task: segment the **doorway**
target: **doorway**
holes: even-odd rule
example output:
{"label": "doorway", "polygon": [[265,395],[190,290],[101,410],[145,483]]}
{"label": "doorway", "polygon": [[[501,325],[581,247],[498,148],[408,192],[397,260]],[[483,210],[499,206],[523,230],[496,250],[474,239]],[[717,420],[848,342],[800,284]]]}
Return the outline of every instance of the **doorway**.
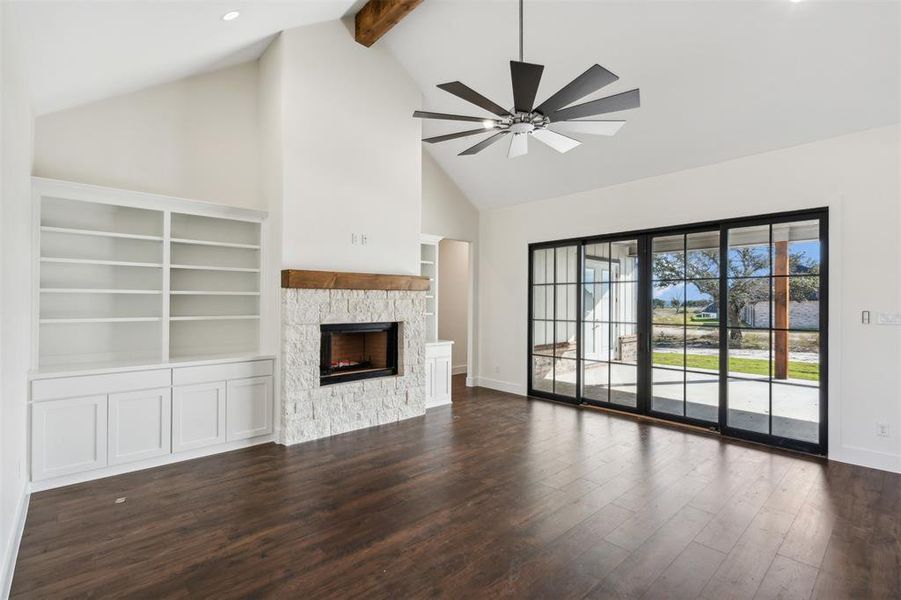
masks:
{"label": "doorway", "polygon": [[452,352],[452,375],[468,376],[471,322],[472,282],[470,242],[443,238],[438,245],[438,262],[439,274],[437,324],[439,339],[453,341]]}
{"label": "doorway", "polygon": [[823,209],[531,245],[529,253],[529,394],[554,400],[607,407],[703,426],[733,436],[825,455],[826,451],[827,224],[828,213]]}

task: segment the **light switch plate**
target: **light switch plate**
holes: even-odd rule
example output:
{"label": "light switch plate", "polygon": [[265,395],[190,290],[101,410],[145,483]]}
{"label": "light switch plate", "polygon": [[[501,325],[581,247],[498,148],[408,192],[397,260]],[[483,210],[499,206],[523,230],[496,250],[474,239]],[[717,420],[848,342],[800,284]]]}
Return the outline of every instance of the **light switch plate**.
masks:
{"label": "light switch plate", "polygon": [[886,325],[901,325],[901,313],[881,313],[877,313],[877,324]]}

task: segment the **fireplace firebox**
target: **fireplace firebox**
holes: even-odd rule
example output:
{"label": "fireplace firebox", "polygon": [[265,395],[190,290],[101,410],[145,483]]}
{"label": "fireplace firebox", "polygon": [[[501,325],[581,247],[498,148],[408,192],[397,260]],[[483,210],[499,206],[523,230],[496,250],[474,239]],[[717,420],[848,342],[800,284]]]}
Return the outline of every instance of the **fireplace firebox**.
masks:
{"label": "fireplace firebox", "polygon": [[383,322],[380,323],[322,324],[321,332],[320,384],[325,385],[356,380],[397,375],[398,371],[398,322]]}

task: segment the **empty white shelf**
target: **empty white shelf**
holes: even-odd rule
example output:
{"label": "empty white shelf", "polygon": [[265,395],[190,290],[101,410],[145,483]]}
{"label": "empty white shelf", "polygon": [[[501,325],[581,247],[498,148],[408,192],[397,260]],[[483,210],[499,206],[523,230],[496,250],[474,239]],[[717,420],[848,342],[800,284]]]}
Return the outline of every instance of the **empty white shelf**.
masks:
{"label": "empty white shelf", "polygon": [[114,323],[137,322],[157,322],[162,320],[161,317],[112,317],[110,318],[44,318],[40,319],[40,324],[62,324],[85,323]]}
{"label": "empty white shelf", "polygon": [[173,243],[193,245],[209,246],[231,248],[259,250],[260,245],[236,243],[202,240],[182,238],[172,238],[171,241]]}
{"label": "empty white shelf", "polygon": [[161,290],[125,289],[106,289],[84,288],[41,288],[40,293],[81,294],[122,294],[143,295],[162,294]]}
{"label": "empty white shelf", "polygon": [[173,264],[169,267],[172,269],[191,270],[216,271],[245,272],[259,273],[260,269],[256,268],[231,267],[217,266],[186,265]]}
{"label": "empty white shelf", "polygon": [[208,296],[260,296],[260,292],[250,291],[203,291],[181,290],[172,290],[169,294],[176,295],[185,295]]}
{"label": "empty white shelf", "polygon": [[176,316],[170,317],[170,321],[199,321],[222,320],[243,320],[260,319],[260,315],[211,315],[209,316]]}
{"label": "empty white shelf", "polygon": [[40,261],[44,263],[88,264],[97,265],[135,267],[152,268],[161,268],[164,266],[160,263],[155,263],[135,262],[74,258],[48,257],[41,257]]}
{"label": "empty white shelf", "polygon": [[435,263],[434,261],[426,260],[422,260],[419,262],[423,265],[434,265]]}
{"label": "empty white shelf", "polygon": [[46,226],[40,226],[41,232],[50,233],[61,233],[77,235],[128,239],[154,241],[162,241],[163,237],[159,236],[135,234],[83,229]]}

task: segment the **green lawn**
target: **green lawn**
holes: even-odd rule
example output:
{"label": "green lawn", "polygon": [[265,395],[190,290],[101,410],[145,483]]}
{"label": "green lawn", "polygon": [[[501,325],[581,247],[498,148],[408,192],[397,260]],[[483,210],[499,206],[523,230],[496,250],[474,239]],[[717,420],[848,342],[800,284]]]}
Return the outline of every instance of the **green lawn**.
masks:
{"label": "green lawn", "polygon": [[[733,357],[729,359],[729,370],[732,372],[764,376],[768,375],[768,361],[763,359],[756,359]],[[819,381],[819,364],[789,361],[789,378]],[[686,359],[686,367],[691,368],[717,370],[719,358],[716,356],[687,354]],[[654,365],[677,366],[682,366],[682,354],[654,352],[653,357]]]}

